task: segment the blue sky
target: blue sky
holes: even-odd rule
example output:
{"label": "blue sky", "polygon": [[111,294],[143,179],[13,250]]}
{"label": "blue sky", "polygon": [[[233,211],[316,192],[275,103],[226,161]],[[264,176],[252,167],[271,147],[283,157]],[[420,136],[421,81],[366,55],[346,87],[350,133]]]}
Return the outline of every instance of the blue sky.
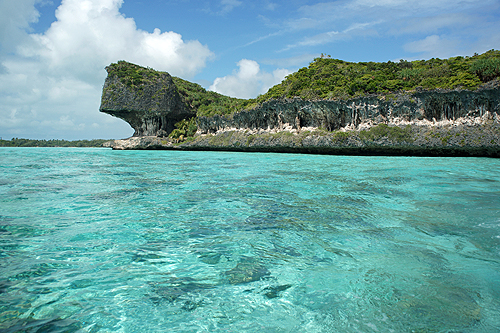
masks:
{"label": "blue sky", "polygon": [[464,56],[500,48],[500,2],[496,0],[392,0],[284,1],[262,0],[253,1],[233,0],[200,1],[186,0],[162,1],[158,0],[0,0],[0,137],[7,139],[14,137],[45,139],[127,138],[134,132],[127,123],[98,111],[102,86],[106,77],[105,66],[120,59],[165,71],[227,95],[244,98],[255,97],[281,81],[285,76],[308,64],[322,53],[347,61],[389,61],[442,58],[460,55]]}

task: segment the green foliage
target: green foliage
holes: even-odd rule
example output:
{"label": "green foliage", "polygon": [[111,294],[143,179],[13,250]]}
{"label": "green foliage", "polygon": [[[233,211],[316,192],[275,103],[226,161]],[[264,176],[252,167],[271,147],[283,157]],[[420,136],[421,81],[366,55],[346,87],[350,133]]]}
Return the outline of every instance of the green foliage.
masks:
{"label": "green foliage", "polygon": [[197,110],[197,115],[201,116],[226,115],[234,113],[235,110],[241,109],[248,104],[247,100],[229,97],[212,91],[208,91],[199,85],[173,76],[173,80],[184,102],[192,108]]}
{"label": "green foliage", "polygon": [[368,130],[363,130],[359,132],[359,137],[364,140],[373,141],[385,137],[398,142],[408,142],[412,137],[411,132],[411,128],[409,125],[403,128],[396,126],[389,126],[386,124],[379,124],[379,125],[372,127]]}
{"label": "green foliage", "polygon": [[338,142],[345,142],[348,140],[352,133],[348,132],[340,131],[336,131],[333,136],[333,141]]}
{"label": "green foliage", "polygon": [[398,63],[389,61],[385,63],[365,62],[353,63],[325,57],[316,58],[310,65],[290,75],[281,83],[269,89],[267,93],[254,100],[259,103],[272,99],[299,97],[306,99],[333,99],[354,97],[367,94],[385,94],[397,91],[413,90],[420,86],[427,89],[444,88],[449,89],[460,88],[475,89],[481,84],[487,82],[500,76],[500,51],[492,50],[480,55],[476,55],[472,57],[455,57],[443,60],[434,58],[429,60],[414,61],[410,62],[402,60]]}
{"label": "green foliage", "polygon": [[500,58],[482,58],[478,59],[472,63],[470,67],[470,71],[475,74],[479,77],[481,81],[486,82],[491,80],[499,76],[500,76]]}
{"label": "green foliage", "polygon": [[10,140],[0,140],[0,147],[102,147],[103,143],[110,140],[97,139],[91,140],[78,140],[74,141],[58,140],[37,140],[18,138],[13,138]]}
{"label": "green foliage", "polygon": [[[441,59],[433,58],[429,60],[411,61],[402,60],[398,62],[389,61],[384,63],[368,62],[353,63],[335,59],[325,54],[313,60],[308,67],[301,68],[296,72],[287,76],[283,82],[270,88],[267,93],[256,98],[247,100],[229,97],[205,89],[197,84],[176,77],[172,77],[184,102],[197,112],[197,116],[229,115],[244,109],[251,109],[268,100],[275,99],[298,97],[311,100],[318,99],[345,99],[370,94],[389,94],[399,91],[410,91],[420,87],[427,89],[443,88],[448,89],[462,88],[475,89],[481,84],[500,77],[500,51],[492,50],[483,54],[470,57],[454,57],[447,59]],[[161,72],[128,63],[120,60],[117,64],[111,64],[108,68],[109,75],[117,75],[123,83],[131,87],[140,87],[147,80],[159,76]],[[175,135],[181,135],[178,130]]]}
{"label": "green foliage", "polygon": [[184,119],[179,122],[178,121],[175,125],[177,128],[172,131],[169,135],[170,138],[179,140],[183,140],[188,137],[193,137],[197,130],[196,119],[194,116],[193,118],[189,119]]}
{"label": "green foliage", "polygon": [[119,78],[121,82],[129,87],[140,87],[147,81],[159,77],[162,73],[153,69],[140,66],[121,60],[116,63],[114,63],[107,67],[108,73],[110,75],[115,75]]}

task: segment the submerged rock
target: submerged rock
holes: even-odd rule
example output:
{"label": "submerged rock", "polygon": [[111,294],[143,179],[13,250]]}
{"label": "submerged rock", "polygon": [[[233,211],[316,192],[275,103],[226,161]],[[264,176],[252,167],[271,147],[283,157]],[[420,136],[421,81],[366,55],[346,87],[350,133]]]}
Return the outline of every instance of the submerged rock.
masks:
{"label": "submerged rock", "polygon": [[154,302],[166,301],[169,302],[174,302],[178,300],[182,300],[185,304],[188,300],[192,304],[193,300],[186,298],[194,294],[198,294],[203,291],[214,288],[217,285],[209,283],[201,282],[195,279],[187,277],[180,278],[173,278],[168,280],[164,282],[158,283],[153,284],[154,295],[150,297]]}
{"label": "submerged rock", "polygon": [[164,259],[165,257],[166,256],[155,254],[157,253],[137,253],[133,255],[133,257],[132,261],[135,262],[139,262],[150,263],[152,259],[153,260]]}
{"label": "submerged rock", "polygon": [[210,252],[208,253],[204,253],[199,256],[199,259],[203,262],[207,264],[213,265],[218,264],[220,260],[222,255],[221,253]]}
{"label": "submerged rock", "polygon": [[434,331],[442,330],[443,328],[454,329],[461,332],[465,329],[470,329],[479,324],[483,316],[481,307],[468,290],[456,286],[437,283],[440,291],[433,294],[432,285],[428,294],[423,294],[417,296],[405,294],[401,296],[397,304],[398,311],[394,313],[394,319],[403,322],[407,322],[414,331],[421,331],[425,330]]}
{"label": "submerged rock", "polygon": [[247,283],[260,280],[262,278],[271,275],[270,271],[258,261],[252,258],[247,258],[245,257],[232,269],[223,273],[223,275],[227,281],[231,284],[240,284]]}
{"label": "submerged rock", "polygon": [[18,318],[11,320],[3,321],[0,325],[0,331],[5,333],[28,332],[79,332],[82,328],[82,324],[78,321],[67,318],[63,319],[56,317],[44,319],[33,319],[31,316],[27,318]]}
{"label": "submerged rock", "polygon": [[284,291],[293,286],[289,284],[284,284],[286,285],[280,285],[272,287],[268,287],[264,289],[264,296],[268,298],[269,299],[277,298],[278,297],[280,292]]}

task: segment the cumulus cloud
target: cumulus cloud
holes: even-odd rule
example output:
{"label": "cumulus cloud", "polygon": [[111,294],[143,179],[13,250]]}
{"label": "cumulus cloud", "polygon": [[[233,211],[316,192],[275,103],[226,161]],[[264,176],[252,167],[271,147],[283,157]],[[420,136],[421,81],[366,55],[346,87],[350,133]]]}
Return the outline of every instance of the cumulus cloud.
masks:
{"label": "cumulus cloud", "polygon": [[17,46],[19,42],[28,38],[28,37],[24,30],[29,29],[29,25],[38,21],[39,13],[34,7],[36,0],[27,0],[5,1],[0,1],[0,52],[4,54],[12,51]]}
{"label": "cumulus cloud", "polygon": [[[8,73],[0,76],[0,133],[3,138],[19,137],[45,139],[57,138],[62,139],[120,138],[130,136],[133,132],[128,124],[118,119],[98,112],[101,90],[101,85],[90,84],[78,79],[67,77],[51,77],[40,74],[39,63],[24,61],[5,61]],[[95,123],[100,125],[97,127],[91,125]]]}
{"label": "cumulus cloud", "polygon": [[242,59],[236,65],[240,68],[234,71],[232,75],[227,76],[215,79],[209,90],[215,91],[222,94],[234,97],[247,99],[256,97],[257,95],[265,93],[269,88],[281,82],[287,75],[291,74],[291,71],[284,69],[276,69],[271,73],[261,70],[260,65],[255,61],[246,59]]}
{"label": "cumulus cloud", "polygon": [[183,41],[182,36],[174,32],[161,32],[158,28],[151,33],[137,29],[135,22],[132,18],[126,18],[119,11],[123,0],[64,0],[56,12],[56,20],[44,34],[32,35],[33,43],[22,50],[25,56],[39,56],[47,65],[50,72],[71,73],[83,79],[89,79],[89,73],[96,73],[102,66],[116,60],[123,59],[160,70],[168,71],[174,75],[186,77],[192,77],[204,67],[208,58],[213,55],[208,48],[197,41]]}
{"label": "cumulus cloud", "polygon": [[[125,17],[120,11],[123,0],[63,0],[56,12],[56,20],[46,32],[39,34],[29,33],[29,24],[35,22],[39,15],[35,8],[35,0],[20,0],[16,1],[2,1],[0,7],[0,27],[2,32],[0,62],[0,129],[4,135],[45,138],[54,137],[81,138],[82,133],[96,137],[116,137],[123,133],[133,133],[128,124],[98,112],[101,90],[106,74],[104,67],[112,62],[123,60],[169,72],[173,75],[190,78],[203,69],[213,53],[198,41],[184,41],[181,35],[172,31],[164,32],[156,29],[151,33],[138,29],[133,19]],[[24,132],[18,128],[24,127]]]}

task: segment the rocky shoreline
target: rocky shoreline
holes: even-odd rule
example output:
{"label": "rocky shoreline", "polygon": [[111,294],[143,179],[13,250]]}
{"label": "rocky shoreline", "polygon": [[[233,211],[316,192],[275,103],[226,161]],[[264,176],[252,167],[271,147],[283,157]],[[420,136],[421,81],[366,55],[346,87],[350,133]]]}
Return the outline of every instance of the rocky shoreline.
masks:
{"label": "rocky shoreline", "polygon": [[[463,156],[477,156],[500,157],[500,80],[496,78],[474,89],[435,89],[427,90],[420,87],[410,91],[401,91],[383,94],[370,94],[344,99],[327,99],[309,100],[296,97],[272,99],[228,114],[214,114],[206,117],[197,110],[223,96],[210,95],[199,86],[190,100],[188,93],[177,85],[169,74],[122,62],[107,67],[108,75],[103,88],[100,111],[120,118],[128,122],[135,131],[134,136],[128,139],[107,142],[104,146],[119,150],[138,149],[205,150],[259,152],[367,155]],[[196,125],[190,134],[174,136],[170,135],[181,120],[196,119]],[[193,138],[189,136],[197,129]]]}
{"label": "rocky shoreline", "polygon": [[162,150],[184,150],[197,151],[201,150],[220,151],[295,153],[346,155],[393,155],[416,156],[457,156],[500,157],[500,115],[487,112],[483,116],[462,118],[454,120],[433,121],[423,120],[409,122],[402,119],[392,119],[391,122],[375,124],[369,121],[363,123],[353,128],[344,128],[334,131],[311,127],[304,127],[299,130],[289,125],[282,130],[270,129],[246,129],[228,128],[220,129],[213,133],[199,133],[194,137],[182,142],[177,142],[167,137],[145,136],[107,142],[104,146],[119,150],[139,149]]}

